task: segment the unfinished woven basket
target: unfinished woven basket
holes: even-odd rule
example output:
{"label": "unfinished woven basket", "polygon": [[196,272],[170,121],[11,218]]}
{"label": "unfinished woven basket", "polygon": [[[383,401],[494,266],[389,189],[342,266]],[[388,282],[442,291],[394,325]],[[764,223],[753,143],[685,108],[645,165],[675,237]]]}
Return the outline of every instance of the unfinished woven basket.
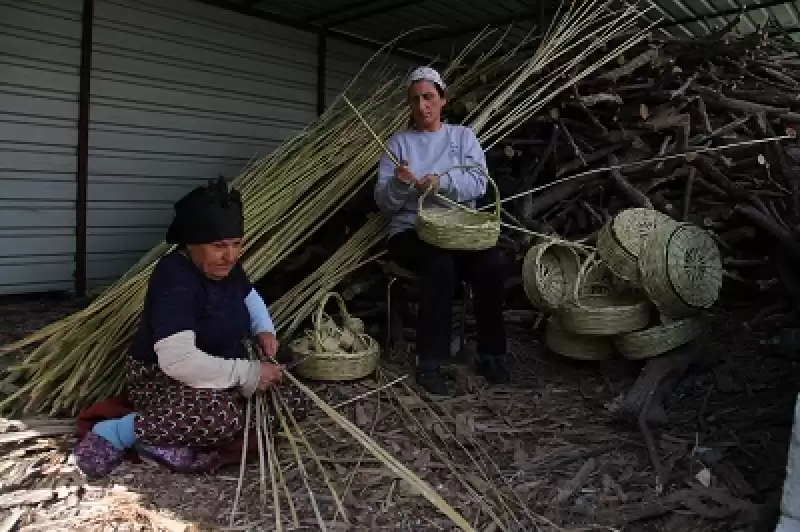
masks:
{"label": "unfinished woven basket", "polygon": [[634,284],[639,284],[638,258],[642,241],[654,228],[676,223],[672,219],[656,210],[644,208],[630,208],[622,211],[607,221],[598,233],[597,242],[597,252],[615,275],[624,280]]}
{"label": "unfinished woven basket", "polygon": [[420,195],[416,230],[420,239],[436,247],[452,250],[482,250],[494,247],[497,243],[500,233],[500,216],[501,206],[500,194],[496,184],[481,166],[457,166],[451,169],[464,168],[477,169],[483,173],[494,190],[496,205],[493,212],[481,212],[453,202],[451,206],[425,206],[425,201],[429,195],[429,190]]}
{"label": "unfinished woven basket", "polygon": [[530,248],[525,256],[522,267],[522,274],[524,291],[533,305],[538,309],[544,312],[554,312],[563,306],[564,302],[572,296],[579,269],[579,259],[573,248],[550,241],[538,244]]}
{"label": "unfinished woven basket", "polygon": [[[311,357],[297,365],[296,372],[302,377],[314,380],[331,381],[353,380],[362,378],[372,373],[377,367],[380,349],[378,343],[372,338],[349,324],[360,323],[348,313],[343,299],[337,293],[327,293],[322,299],[313,318],[313,329],[306,337],[302,337],[289,344],[294,360],[299,360],[313,353]],[[324,311],[325,306],[332,297],[338,304],[343,323],[341,329]]]}
{"label": "unfinished woven basket", "polygon": [[702,330],[702,323],[699,319],[689,318],[653,327],[643,330],[618,336],[613,341],[615,348],[625,357],[631,359],[646,359],[666,353],[690,341],[698,336]]}
{"label": "unfinished woven basket", "polygon": [[545,342],[548,348],[554,352],[567,357],[580,360],[603,360],[609,358],[612,354],[612,345],[609,338],[593,336],[571,334],[562,328],[555,317],[549,317],[545,331]]}
{"label": "unfinished woven basket", "polygon": [[604,336],[612,336],[642,329],[648,324],[650,315],[650,302],[632,297],[616,295],[586,295],[581,297],[579,302],[565,307],[559,312],[560,326],[566,331],[574,334]]}
{"label": "unfinished woven basket", "polygon": [[665,225],[656,229],[644,240],[639,258],[642,285],[648,295],[663,314],[672,318],[681,318],[693,316],[701,309],[706,309],[712,306],[717,300],[722,283],[723,272],[721,258],[717,245],[706,230],[689,223],[680,223],[673,225]]}

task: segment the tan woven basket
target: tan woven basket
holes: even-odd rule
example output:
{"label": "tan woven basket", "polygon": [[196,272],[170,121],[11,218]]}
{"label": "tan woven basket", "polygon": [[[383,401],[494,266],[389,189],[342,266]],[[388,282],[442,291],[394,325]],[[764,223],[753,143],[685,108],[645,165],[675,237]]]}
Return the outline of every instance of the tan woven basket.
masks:
{"label": "tan woven basket", "polygon": [[634,284],[639,284],[638,257],[643,239],[655,228],[670,224],[675,224],[674,220],[656,210],[644,208],[630,208],[622,211],[607,221],[598,233],[597,244],[597,252],[615,275],[624,280]]}
{"label": "tan woven basket", "polygon": [[653,327],[643,330],[621,335],[613,339],[614,345],[621,355],[630,359],[646,359],[666,353],[696,338],[702,331],[702,322],[694,318],[689,318]]}
{"label": "tan woven basket", "polygon": [[555,317],[549,317],[545,331],[545,343],[550,350],[566,357],[581,360],[603,360],[612,356],[612,345],[609,338],[593,336],[571,334],[562,328]]}
{"label": "tan woven basket", "polygon": [[538,309],[544,312],[553,312],[562,307],[565,302],[572,297],[579,270],[579,258],[573,248],[550,241],[538,244],[530,248],[525,256],[522,267],[523,288],[531,303]]}
{"label": "tan woven basket", "polygon": [[624,333],[632,332],[646,327],[649,321],[651,307],[649,302],[636,298],[628,296],[598,294],[581,296],[580,301],[564,308],[558,313],[560,326],[566,331],[575,334],[602,336],[613,336]]}
{"label": "tan woven basket", "polygon": [[[327,293],[322,299],[313,318],[313,330],[305,337],[294,341],[289,346],[294,360],[299,360],[313,353],[311,357],[296,366],[297,375],[313,380],[332,381],[353,380],[362,378],[372,373],[377,367],[380,349],[378,343],[368,335],[360,332],[338,327],[324,311],[327,302],[332,298],[338,303],[344,325],[353,320],[347,310],[343,299],[337,293]],[[334,351],[326,350],[326,333],[329,339],[336,336],[352,338],[357,345],[352,353],[340,348]]]}
{"label": "tan woven basket", "polygon": [[416,230],[420,239],[436,247],[452,250],[482,250],[494,247],[497,243],[500,233],[500,219],[501,203],[499,191],[495,182],[491,179],[483,168],[477,166],[454,166],[451,170],[461,168],[477,169],[483,173],[494,190],[496,205],[493,212],[481,212],[451,201],[449,206],[424,206],[425,201],[429,194],[429,190],[420,195]]}
{"label": "tan woven basket", "polygon": [[639,260],[642,285],[648,295],[663,314],[672,318],[681,318],[693,316],[701,309],[709,308],[716,302],[721,288],[723,271],[721,258],[717,245],[706,230],[689,223],[677,223],[673,225],[665,225],[656,229],[644,240]]}

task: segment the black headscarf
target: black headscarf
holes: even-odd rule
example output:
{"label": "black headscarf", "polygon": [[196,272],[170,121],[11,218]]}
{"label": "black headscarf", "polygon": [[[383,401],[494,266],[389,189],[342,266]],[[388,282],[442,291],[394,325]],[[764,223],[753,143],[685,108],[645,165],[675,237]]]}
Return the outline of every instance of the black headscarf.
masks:
{"label": "black headscarf", "polygon": [[174,208],[175,214],[166,236],[167,243],[184,245],[209,243],[225,239],[244,237],[244,222],[241,195],[236,189],[229,190],[223,178],[219,177],[216,181],[210,180],[207,186],[197,187],[175,203]]}

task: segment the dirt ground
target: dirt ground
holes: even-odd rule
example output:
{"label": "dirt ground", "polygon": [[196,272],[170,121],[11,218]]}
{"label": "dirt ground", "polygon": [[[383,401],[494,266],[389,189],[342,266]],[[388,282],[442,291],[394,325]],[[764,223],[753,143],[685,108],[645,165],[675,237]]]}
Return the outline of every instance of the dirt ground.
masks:
{"label": "dirt ground", "polygon": [[[773,531],[785,464],[798,372],[794,359],[761,345],[758,337],[747,332],[735,315],[717,316],[708,330],[704,351],[714,363],[691,373],[675,390],[666,406],[669,422],[652,428],[659,457],[670,474],[666,485],[660,487],[640,429],[615,420],[614,405],[635,380],[643,364],[618,358],[600,363],[577,362],[549,353],[540,343],[540,333],[522,325],[511,328],[513,384],[506,387],[489,387],[467,369],[456,369],[462,393],[457,398],[431,403],[419,400],[402,384],[413,382],[409,357],[396,354],[387,364],[382,383],[409,374],[402,382],[339,409],[434,488],[480,531],[502,530],[488,517],[477,496],[485,496],[509,530],[731,531]],[[275,530],[270,480],[263,492],[258,459],[248,463],[237,513],[230,519],[240,473],[236,466],[209,476],[174,475],[152,464],[126,462],[107,479],[87,483],[81,495],[55,502],[24,507],[20,530],[182,530],[176,522],[202,523],[193,530]],[[285,530],[316,530],[315,505],[332,530],[450,530],[453,526],[424,499],[415,494],[321,413],[301,426],[343,500],[350,524],[331,525],[335,502],[307,454],[300,468],[283,440],[279,457],[299,517],[293,526],[285,499],[281,502]],[[80,307],[80,302],[56,297],[0,299],[0,346]],[[336,405],[379,386],[369,379],[345,385],[312,385],[329,404]],[[0,507],[0,523],[9,511]]]}

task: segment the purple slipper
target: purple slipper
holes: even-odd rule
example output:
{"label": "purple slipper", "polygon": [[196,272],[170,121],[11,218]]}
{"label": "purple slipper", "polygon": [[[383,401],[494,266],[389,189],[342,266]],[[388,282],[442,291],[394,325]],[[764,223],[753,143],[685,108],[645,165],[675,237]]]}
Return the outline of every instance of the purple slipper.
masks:
{"label": "purple slipper", "polygon": [[122,462],[125,451],[115,447],[104,438],[90,431],[84,439],[77,444],[74,450],[77,465],[81,471],[89,477],[97,478],[107,475],[117,466]]}
{"label": "purple slipper", "polygon": [[135,449],[141,456],[148,458],[165,466],[175,472],[182,473],[199,473],[209,470],[216,457],[216,453],[210,452],[199,452],[189,447],[181,446],[159,446],[140,444],[136,444]]}

